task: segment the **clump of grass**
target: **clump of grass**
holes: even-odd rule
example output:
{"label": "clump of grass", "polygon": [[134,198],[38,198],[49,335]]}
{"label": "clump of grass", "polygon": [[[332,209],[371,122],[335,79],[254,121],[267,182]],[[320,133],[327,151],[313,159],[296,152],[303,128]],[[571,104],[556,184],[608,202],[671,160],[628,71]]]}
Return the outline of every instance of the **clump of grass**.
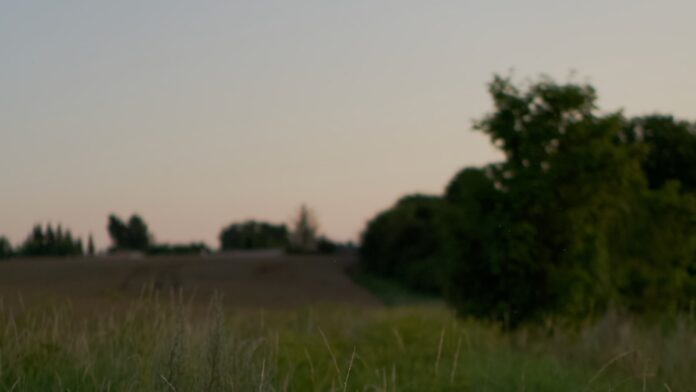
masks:
{"label": "clump of grass", "polygon": [[270,312],[248,311],[226,312],[218,299],[212,303],[206,315],[199,315],[180,299],[167,302],[145,297],[124,314],[101,315],[88,320],[72,317],[70,306],[25,311],[21,314],[0,313],[0,390],[25,391],[378,391],[675,391],[692,389],[696,379],[691,367],[696,361],[696,325],[686,318],[660,324],[642,324],[612,313],[599,323],[578,331],[520,331],[505,334],[495,325],[457,318],[445,307],[424,305],[386,309],[331,307]]}

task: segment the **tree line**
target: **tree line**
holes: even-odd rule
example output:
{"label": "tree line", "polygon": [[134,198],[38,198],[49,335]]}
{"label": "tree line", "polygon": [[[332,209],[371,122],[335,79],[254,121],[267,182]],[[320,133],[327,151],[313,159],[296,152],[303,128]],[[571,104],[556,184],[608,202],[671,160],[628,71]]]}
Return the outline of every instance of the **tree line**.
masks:
{"label": "tree line", "polygon": [[523,87],[507,78],[496,76],[489,86],[495,109],[474,124],[504,153],[505,160],[481,167],[465,167],[448,184],[443,195],[412,195],[401,198],[393,207],[371,219],[362,235],[361,252],[363,268],[370,273],[396,280],[412,288],[441,294],[463,315],[499,320],[509,327],[552,319],[575,320],[599,315],[612,306],[643,314],[690,308],[696,299],[696,124],[663,114],[628,118],[620,112],[603,112],[598,108],[596,91],[591,85],[570,83],[560,84],[544,77]]}
{"label": "tree line", "polygon": [[87,249],[84,248],[82,239],[73,236],[69,229],[65,229],[59,224],[55,228],[49,223],[44,226],[39,224],[35,225],[25,240],[20,246],[13,248],[11,244],[7,238],[0,236],[0,259],[5,259],[13,257],[60,256],[77,256],[85,254],[94,254],[94,243],[91,234],[88,238]]}
{"label": "tree line", "polygon": [[315,213],[305,205],[302,205],[293,220],[291,229],[285,224],[275,224],[250,220],[244,222],[231,224],[222,230],[219,237],[222,250],[280,249],[284,250],[290,253],[333,253],[342,249],[351,248],[351,244],[340,244],[329,239],[325,236],[319,234],[319,224]]}
{"label": "tree line", "polygon": [[[319,226],[316,214],[304,204],[299,210],[291,228],[286,225],[251,220],[239,223],[233,223],[222,229],[219,237],[221,250],[281,249],[291,253],[332,253],[350,246],[337,243],[319,234]],[[203,242],[195,242],[178,244],[160,243],[156,242],[145,221],[139,214],[134,214],[125,221],[115,214],[108,216],[107,229],[112,245],[107,249],[107,253],[130,252],[139,252],[149,255],[188,254],[206,254],[212,252],[211,248]],[[0,259],[19,257],[51,256],[55,257],[68,256],[95,255],[95,248],[92,236],[88,236],[87,249],[84,249],[82,239],[73,237],[70,230],[63,229],[59,224],[55,230],[51,224],[47,224],[45,228],[41,225],[36,225],[21,245],[14,249],[7,238],[0,236]]]}

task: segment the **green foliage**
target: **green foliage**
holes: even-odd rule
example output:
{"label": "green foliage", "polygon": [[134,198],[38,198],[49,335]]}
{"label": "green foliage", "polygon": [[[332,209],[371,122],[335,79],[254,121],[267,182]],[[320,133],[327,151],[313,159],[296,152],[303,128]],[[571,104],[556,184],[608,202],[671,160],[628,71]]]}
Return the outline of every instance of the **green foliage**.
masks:
{"label": "green foliage", "polygon": [[[468,215],[477,215],[489,212],[493,210],[497,203],[497,193],[494,184],[485,170],[474,168],[465,168],[456,175],[447,186],[445,192],[445,199],[449,202],[461,209]],[[469,220],[475,220],[473,216]]]}
{"label": "green foliage", "polygon": [[628,120],[620,113],[602,113],[596,108],[596,92],[590,85],[560,84],[544,78],[522,89],[506,78],[496,77],[489,87],[495,110],[476,124],[504,154],[505,160],[481,169],[465,168],[447,186],[444,198],[434,197],[403,201],[371,221],[365,231],[361,251],[365,271],[397,279],[411,287],[443,292],[462,314],[504,321],[507,327],[554,318],[577,320],[600,314],[612,304],[642,313],[657,309],[675,311],[691,305],[696,295],[696,195],[692,193],[696,163],[695,126],[661,115]]}
{"label": "green foliage", "polygon": [[[640,165],[641,149],[614,142],[624,128],[624,119],[618,114],[600,115],[596,113],[594,88],[573,84],[559,85],[544,79],[522,92],[507,79],[497,78],[489,86],[496,110],[477,125],[477,129],[489,135],[494,144],[499,145],[507,159],[493,169],[492,179],[500,188],[501,200],[496,220],[500,223],[494,237],[499,239],[483,264],[491,279],[489,283],[504,290],[494,307],[494,318],[509,320],[511,324],[552,314],[585,315],[596,307],[606,307],[612,291],[606,276],[610,261],[606,252],[606,234],[609,226],[635,194],[645,187]],[[477,301],[475,296],[466,301]]]}
{"label": "green foliage", "polygon": [[222,250],[241,250],[260,249],[283,248],[287,247],[288,243],[288,230],[286,226],[282,224],[277,225],[269,223],[253,221],[252,220],[241,223],[235,223],[228,226],[222,230],[219,236]]}
{"label": "green foliage", "polygon": [[133,215],[129,220],[127,228],[128,237],[129,241],[128,246],[129,249],[143,250],[147,249],[151,242],[151,237],[148,231],[147,226],[141,217],[137,215]]}
{"label": "green foliage", "polygon": [[50,223],[44,228],[37,224],[17,252],[22,256],[71,256],[83,254],[83,245],[80,239],[73,239],[70,230],[64,230],[60,224],[55,231]]}
{"label": "green foliage", "polygon": [[362,236],[361,257],[365,271],[386,277],[395,278],[418,290],[436,292],[440,291],[449,272],[447,268],[456,253],[454,234],[451,229],[452,222],[456,222],[456,212],[447,206],[440,197],[421,195],[411,195],[403,198],[393,207],[370,221]]}
{"label": "green foliage", "polygon": [[672,116],[664,115],[653,115],[633,119],[629,122],[622,140],[627,143],[642,143],[648,147],[649,152],[643,162],[643,167],[645,174],[652,189],[660,189],[667,181],[674,180],[679,182],[683,191],[690,192],[696,191],[696,161],[696,125],[685,121],[675,120]]}
{"label": "green foliage", "polygon": [[127,224],[123,222],[120,218],[113,214],[109,216],[107,228],[112,241],[112,250],[133,250],[146,251],[153,241],[151,235],[145,222],[139,215],[135,214],[131,216]]}
{"label": "green foliage", "polygon": [[13,250],[11,244],[7,238],[3,236],[0,236],[0,260],[10,258],[13,254]]}
{"label": "green foliage", "polygon": [[663,188],[657,191],[643,192],[636,205],[618,221],[610,232],[608,243],[612,258],[621,262],[614,265],[612,273],[613,285],[617,291],[617,302],[631,310],[642,313],[655,313],[692,308],[696,297],[696,194],[680,194],[678,182],[667,182]]}
{"label": "green foliage", "polygon": [[107,229],[112,241],[112,247],[116,249],[121,248],[127,248],[130,242],[129,237],[128,229],[125,223],[117,216],[113,214],[109,216]]}

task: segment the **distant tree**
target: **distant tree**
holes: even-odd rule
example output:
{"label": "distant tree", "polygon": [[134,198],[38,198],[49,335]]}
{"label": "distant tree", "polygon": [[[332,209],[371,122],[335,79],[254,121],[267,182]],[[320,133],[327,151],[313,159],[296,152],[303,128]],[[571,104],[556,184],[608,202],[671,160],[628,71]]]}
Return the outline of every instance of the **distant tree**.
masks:
{"label": "distant tree", "polygon": [[58,229],[58,233],[54,232],[53,228],[51,224],[52,223],[48,223],[45,232],[45,239],[46,243],[50,244],[54,244],[58,241],[57,240],[58,237],[62,237],[62,230],[59,225]]}
{"label": "distant tree", "polygon": [[20,248],[18,253],[24,256],[62,256],[81,255],[83,251],[81,239],[73,239],[70,230],[65,230],[59,225],[56,231],[53,230],[52,225],[48,224],[44,230],[41,225],[36,225]]}
{"label": "distant tree", "polygon": [[91,233],[88,238],[88,245],[87,252],[89,256],[94,256],[95,254],[95,247],[93,237]]}
{"label": "distant tree", "polygon": [[244,222],[231,224],[223,229],[219,236],[221,247],[224,250],[240,250],[259,249],[286,248],[288,243],[288,230],[286,226],[282,224],[274,224],[252,220]]}
{"label": "distant tree", "polygon": [[13,254],[13,252],[11,244],[7,238],[3,236],[0,236],[0,260],[10,258]]}
{"label": "distant tree", "polygon": [[147,226],[143,219],[137,214],[132,215],[127,224],[126,224],[118,217],[113,214],[109,216],[108,225],[108,231],[112,241],[112,249],[117,250],[135,250],[146,251],[152,242],[152,238]]}
{"label": "distant tree", "polygon": [[129,249],[129,239],[128,228],[126,224],[118,217],[113,214],[108,217],[108,227],[107,227],[109,235],[112,241],[112,247],[116,249]]}
{"label": "distant tree", "polygon": [[151,242],[151,237],[147,226],[143,220],[139,215],[133,215],[130,219],[128,223],[128,231],[129,249],[142,250],[146,250]]}
{"label": "distant tree", "polygon": [[75,246],[79,251],[79,253],[80,255],[84,255],[84,247],[83,242],[81,238],[77,238],[75,241]]}
{"label": "distant tree", "polygon": [[21,249],[20,253],[23,255],[32,256],[42,255],[48,252],[47,244],[55,242],[51,233],[51,237],[49,240],[44,234],[44,230],[41,225],[37,224],[33,228],[31,232],[20,248]]}
{"label": "distant tree", "polygon": [[290,247],[292,251],[307,253],[317,251],[318,231],[319,227],[317,218],[314,212],[310,210],[304,203],[300,208],[294,221],[293,229],[290,235]]}

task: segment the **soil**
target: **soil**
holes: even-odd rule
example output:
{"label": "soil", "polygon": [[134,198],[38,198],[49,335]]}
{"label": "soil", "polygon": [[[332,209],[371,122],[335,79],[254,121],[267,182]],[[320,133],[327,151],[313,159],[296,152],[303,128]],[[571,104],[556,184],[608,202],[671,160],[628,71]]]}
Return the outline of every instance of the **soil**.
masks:
{"label": "soil", "polygon": [[3,309],[21,309],[58,303],[67,303],[78,312],[96,312],[126,307],[145,293],[154,293],[165,298],[180,297],[195,306],[207,306],[214,295],[219,295],[225,308],[253,308],[284,309],[338,303],[358,306],[380,307],[382,303],[364,288],[354,283],[345,272],[356,263],[354,255],[334,255],[320,256],[234,253],[203,256],[179,256],[141,257],[128,255],[65,259],[16,259],[0,263],[0,294]]}

